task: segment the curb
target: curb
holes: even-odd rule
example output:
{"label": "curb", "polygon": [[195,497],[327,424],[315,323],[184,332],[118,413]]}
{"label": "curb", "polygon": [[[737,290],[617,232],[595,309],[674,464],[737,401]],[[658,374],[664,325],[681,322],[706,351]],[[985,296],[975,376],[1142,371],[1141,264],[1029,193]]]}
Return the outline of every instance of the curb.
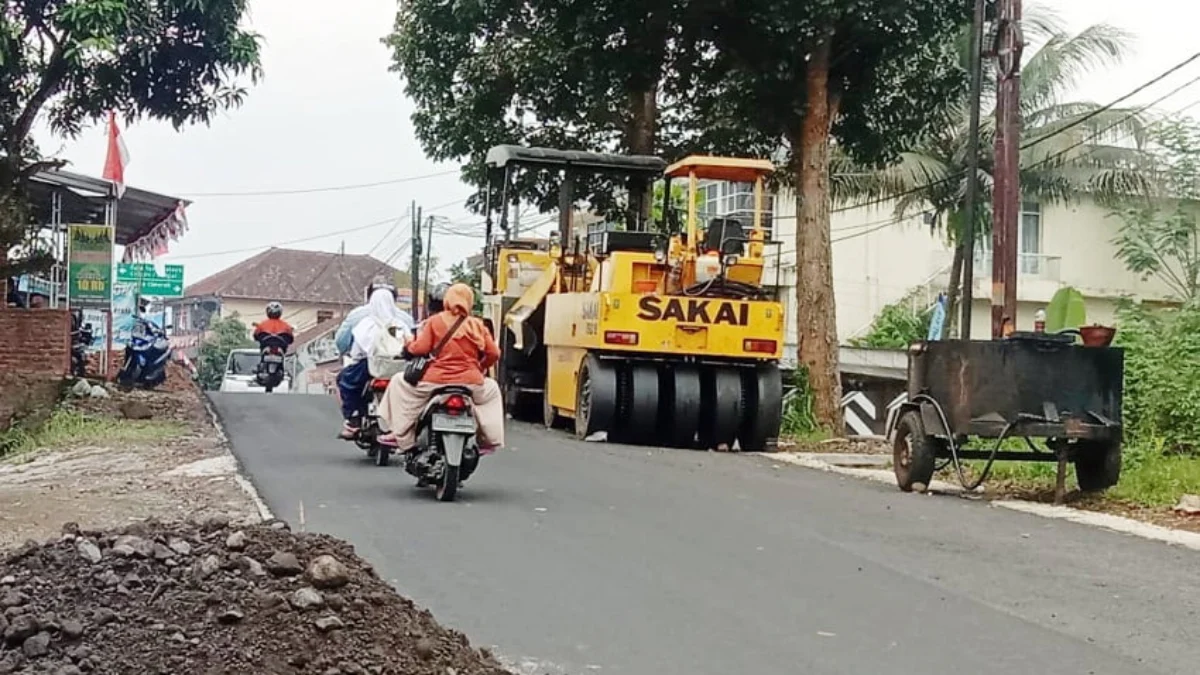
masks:
{"label": "curb", "polygon": [[223,449],[233,461],[235,466],[234,479],[239,488],[244,492],[254,505],[257,510],[262,521],[267,522],[275,519],[273,514],[251,481],[247,478],[240,462],[232,451],[230,442],[211,400],[202,389],[197,391],[202,401],[217,435],[218,441]]}
{"label": "curb", "polygon": [[[1044,518],[1062,520],[1155,541],[1200,552],[1200,533],[1169,528],[1115,515],[1023,500],[998,499],[989,501],[989,505],[996,508],[1003,508]],[[848,476],[895,486],[894,474],[888,470],[852,468],[837,466],[816,458],[792,453],[752,453],[769,460],[815,470]],[[940,481],[934,481],[929,488],[930,493],[965,495],[969,493],[960,486]],[[974,494],[982,493],[978,489]]]}

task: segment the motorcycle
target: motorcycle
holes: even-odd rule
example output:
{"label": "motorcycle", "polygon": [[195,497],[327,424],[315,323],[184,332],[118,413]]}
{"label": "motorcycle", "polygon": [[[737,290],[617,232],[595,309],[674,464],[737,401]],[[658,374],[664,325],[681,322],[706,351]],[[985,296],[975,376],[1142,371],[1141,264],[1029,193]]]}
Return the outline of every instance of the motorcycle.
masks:
{"label": "motorcycle", "polygon": [[264,335],[259,342],[261,350],[261,359],[256,371],[256,382],[265,389],[266,393],[270,393],[284,381],[285,375],[284,363],[288,342],[278,335]]}
{"label": "motorcycle", "polygon": [[419,416],[417,426],[417,448],[406,456],[405,471],[418,479],[417,487],[435,486],[436,497],[439,501],[448,502],[455,500],[458,488],[476,471],[480,457],[476,436],[477,426],[470,390],[459,386],[446,386],[436,389]]}
{"label": "motorcycle", "polygon": [[136,318],[129,342],[125,350],[125,357],[122,367],[117,375],[117,384],[127,389],[137,386],[148,389],[158,386],[166,379],[166,368],[172,352],[165,332],[145,319]]}
{"label": "motorcycle", "polygon": [[370,378],[365,386],[364,398],[368,401],[367,413],[363,420],[359,431],[353,440],[360,448],[366,451],[367,457],[374,460],[376,466],[388,466],[394,448],[378,443],[378,437],[384,433],[379,423],[378,409],[390,380],[385,378]]}
{"label": "motorcycle", "polygon": [[87,350],[93,343],[95,339],[91,323],[85,323],[80,326],[80,321],[77,317],[73,322],[74,326],[71,333],[71,352],[72,372],[74,376],[81,378],[85,377],[88,358]]}

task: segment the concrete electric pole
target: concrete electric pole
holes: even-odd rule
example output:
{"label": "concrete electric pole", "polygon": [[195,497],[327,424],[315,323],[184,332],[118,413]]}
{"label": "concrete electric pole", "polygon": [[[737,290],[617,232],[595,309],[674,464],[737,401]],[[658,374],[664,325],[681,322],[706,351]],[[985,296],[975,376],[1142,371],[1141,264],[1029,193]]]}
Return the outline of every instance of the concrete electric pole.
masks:
{"label": "concrete electric pole", "polygon": [[1017,270],[1018,224],[1021,200],[1019,173],[1020,129],[1020,67],[1024,41],[1021,26],[1022,0],[997,0],[997,38],[996,51],[998,66],[993,204],[993,246],[992,337],[997,340],[1016,328],[1017,317]]}

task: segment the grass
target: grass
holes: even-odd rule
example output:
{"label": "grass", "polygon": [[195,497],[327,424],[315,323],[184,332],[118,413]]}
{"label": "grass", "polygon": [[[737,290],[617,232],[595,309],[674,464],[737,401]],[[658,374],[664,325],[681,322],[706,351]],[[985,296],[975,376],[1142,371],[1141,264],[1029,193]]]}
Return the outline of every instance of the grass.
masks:
{"label": "grass", "polygon": [[[1183,494],[1200,494],[1200,457],[1164,454],[1160,443],[1125,446],[1123,457],[1123,468],[1119,484],[1104,493],[1105,499],[1149,507],[1173,507]],[[1016,488],[1053,490],[1057,468],[1055,462],[995,462],[988,480],[989,484],[1008,484]],[[1069,466],[1067,484],[1069,488],[1076,485],[1073,467]],[[984,462],[968,462],[975,476],[984,466]]]}
{"label": "grass", "polygon": [[42,426],[32,430],[16,428],[0,433],[0,459],[9,461],[41,449],[55,449],[102,441],[106,443],[133,443],[162,441],[178,435],[186,429],[182,424],[169,422],[125,420],[86,415],[76,411],[57,409]]}

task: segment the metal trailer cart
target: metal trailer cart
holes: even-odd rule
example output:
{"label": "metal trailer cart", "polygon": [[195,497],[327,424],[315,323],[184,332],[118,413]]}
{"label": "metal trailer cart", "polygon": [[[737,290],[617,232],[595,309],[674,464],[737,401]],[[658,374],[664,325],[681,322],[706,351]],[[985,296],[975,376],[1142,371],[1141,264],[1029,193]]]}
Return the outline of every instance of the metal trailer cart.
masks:
{"label": "metal trailer cart", "polygon": [[[910,348],[908,358],[908,396],[889,434],[893,447],[895,476],[902,491],[925,491],[937,470],[953,464],[964,489],[973,490],[983,483],[996,460],[1059,462],[1055,501],[1063,501],[1067,462],[1073,462],[1081,491],[1099,491],[1117,484],[1121,469],[1124,351],[1116,347],[1075,345],[1076,330],[1061,334],[1019,333],[997,341],[959,340],[920,342]],[[969,482],[961,464],[965,460],[986,460],[987,464],[977,479]],[[1003,449],[1005,439],[1024,438],[1026,450]],[[971,447],[971,440],[988,439],[991,448]],[[1041,439],[1045,447],[1040,449],[1033,439]]]}

